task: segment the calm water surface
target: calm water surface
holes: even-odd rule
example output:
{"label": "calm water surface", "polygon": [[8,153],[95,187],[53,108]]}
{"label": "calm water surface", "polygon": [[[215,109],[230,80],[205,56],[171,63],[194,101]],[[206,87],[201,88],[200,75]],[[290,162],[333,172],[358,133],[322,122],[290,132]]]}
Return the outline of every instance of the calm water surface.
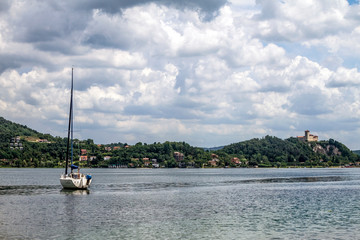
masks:
{"label": "calm water surface", "polygon": [[0,239],[360,239],[360,169],[87,169],[82,172],[94,175],[92,185],[89,191],[63,191],[59,182],[62,169],[0,169]]}

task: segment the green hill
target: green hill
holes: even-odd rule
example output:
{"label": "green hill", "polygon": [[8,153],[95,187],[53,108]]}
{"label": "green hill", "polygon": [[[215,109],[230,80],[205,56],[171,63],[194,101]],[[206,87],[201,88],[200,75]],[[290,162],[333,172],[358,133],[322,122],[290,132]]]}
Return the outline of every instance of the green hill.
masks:
{"label": "green hill", "polygon": [[261,166],[265,167],[284,166],[322,166],[324,167],[345,165],[349,164],[354,165],[359,161],[359,157],[343,144],[332,139],[327,141],[311,142],[306,142],[300,141],[296,138],[290,138],[283,140],[276,137],[267,136],[258,140],[257,138],[250,140],[225,146],[221,151],[227,154],[246,160],[250,166]]}
{"label": "green hill", "polygon": [[50,141],[54,141],[55,139],[54,137],[48,134],[43,134],[36,131],[27,127],[27,126],[15,123],[12,122],[7,120],[2,117],[0,117],[0,143],[8,143],[13,137],[20,136],[23,138],[42,139],[47,139]]}
{"label": "green hill", "polygon": [[[209,149],[194,147],[184,142],[169,142],[148,144],[140,142],[132,146],[125,143],[112,143],[104,145],[95,145],[92,139],[82,140],[74,139],[74,163],[84,167],[186,167],[319,167],[342,166],[357,166],[360,156],[352,152],[343,144],[332,139],[316,142],[303,142],[295,138],[282,139],[270,136],[266,136],[260,139],[256,138],[222,147]],[[0,167],[64,167],[67,139],[40,133],[23,125],[17,124],[0,117]]]}
{"label": "green hill", "polygon": [[63,155],[66,142],[64,139],[58,137],[54,137],[49,134],[40,133],[23,125],[11,122],[0,116],[0,166],[27,167],[54,167]]}

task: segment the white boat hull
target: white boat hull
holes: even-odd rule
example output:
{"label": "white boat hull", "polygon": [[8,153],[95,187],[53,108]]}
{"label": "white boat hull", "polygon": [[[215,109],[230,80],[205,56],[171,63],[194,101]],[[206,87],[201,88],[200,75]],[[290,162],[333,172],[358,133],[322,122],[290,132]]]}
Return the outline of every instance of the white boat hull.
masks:
{"label": "white boat hull", "polygon": [[87,178],[87,175],[79,173],[72,173],[65,175],[66,174],[61,175],[60,180],[60,182],[64,189],[86,189],[90,186],[92,179]]}

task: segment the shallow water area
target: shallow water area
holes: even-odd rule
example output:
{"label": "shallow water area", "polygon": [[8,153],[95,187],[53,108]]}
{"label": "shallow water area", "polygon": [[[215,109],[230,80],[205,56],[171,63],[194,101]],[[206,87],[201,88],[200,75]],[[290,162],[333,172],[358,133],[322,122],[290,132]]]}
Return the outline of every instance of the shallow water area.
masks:
{"label": "shallow water area", "polygon": [[360,169],[82,169],[82,172],[91,174],[94,179],[89,190],[66,191],[61,188],[59,179],[62,169],[0,169],[0,239],[224,239],[356,239],[360,232]]}

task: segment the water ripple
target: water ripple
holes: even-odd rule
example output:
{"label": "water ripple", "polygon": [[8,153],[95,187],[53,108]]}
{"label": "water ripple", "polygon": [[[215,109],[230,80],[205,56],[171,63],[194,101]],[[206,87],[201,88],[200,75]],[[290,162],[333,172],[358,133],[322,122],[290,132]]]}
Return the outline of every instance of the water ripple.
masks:
{"label": "water ripple", "polygon": [[53,185],[12,185],[10,186],[0,186],[0,195],[34,195],[48,193],[53,193],[57,191],[55,190],[59,190],[59,186]]}
{"label": "water ripple", "polygon": [[233,184],[237,183],[242,184],[265,183],[286,183],[307,182],[328,182],[347,181],[351,179],[349,177],[339,176],[321,176],[315,177],[317,176],[313,177],[288,177],[274,178],[254,179],[239,180],[231,181],[225,181],[225,183],[233,183]]}

